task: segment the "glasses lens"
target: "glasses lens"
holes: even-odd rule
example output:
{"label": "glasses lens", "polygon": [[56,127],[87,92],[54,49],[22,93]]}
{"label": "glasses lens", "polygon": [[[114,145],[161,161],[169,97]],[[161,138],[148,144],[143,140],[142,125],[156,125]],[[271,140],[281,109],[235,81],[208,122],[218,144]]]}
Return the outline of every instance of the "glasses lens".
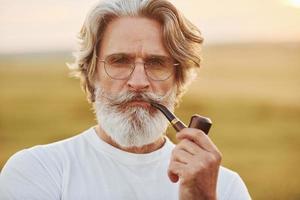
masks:
{"label": "glasses lens", "polygon": [[105,68],[106,72],[111,78],[116,79],[126,79],[129,77],[132,72],[134,68],[132,62],[129,58],[123,57],[125,56],[111,55],[113,56],[109,56],[106,60]]}
{"label": "glasses lens", "polygon": [[169,78],[174,72],[175,68],[173,62],[167,59],[151,59],[145,63],[145,66],[147,74],[152,80],[165,80]]}

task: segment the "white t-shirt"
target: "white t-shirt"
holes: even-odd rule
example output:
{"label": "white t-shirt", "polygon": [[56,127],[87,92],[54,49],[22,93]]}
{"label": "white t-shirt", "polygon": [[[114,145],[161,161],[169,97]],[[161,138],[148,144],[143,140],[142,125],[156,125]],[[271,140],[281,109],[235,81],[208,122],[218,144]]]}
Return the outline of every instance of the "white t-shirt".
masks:
{"label": "white t-shirt", "polygon": [[[175,145],[168,139],[162,148],[154,152],[146,154],[136,154],[130,153],[117,149],[101,140],[96,133],[93,127],[78,135],[65,140],[46,145],[42,145],[23,150],[17,153],[10,158],[4,167],[0,175],[0,200],[178,200],[178,184],[170,181],[168,177],[167,172],[171,152]],[[237,173],[223,167],[220,168],[217,186],[218,200],[245,200],[251,199],[244,183]]]}

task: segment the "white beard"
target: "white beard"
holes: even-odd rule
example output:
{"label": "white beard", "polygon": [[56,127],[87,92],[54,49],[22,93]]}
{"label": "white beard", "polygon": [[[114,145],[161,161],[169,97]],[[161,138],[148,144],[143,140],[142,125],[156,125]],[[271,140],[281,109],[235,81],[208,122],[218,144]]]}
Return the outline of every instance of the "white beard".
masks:
{"label": "white beard", "polygon": [[[94,108],[97,119],[100,126],[111,139],[119,145],[123,147],[140,147],[154,142],[165,133],[169,123],[164,115],[159,111],[154,108],[146,108],[139,106],[126,106],[128,101],[137,95],[127,92],[124,94],[108,96],[102,89],[96,88]],[[161,103],[165,105],[169,109],[173,112],[175,103],[176,91],[172,88],[166,95],[162,96],[147,93],[146,97]],[[127,109],[121,109],[125,107]]]}

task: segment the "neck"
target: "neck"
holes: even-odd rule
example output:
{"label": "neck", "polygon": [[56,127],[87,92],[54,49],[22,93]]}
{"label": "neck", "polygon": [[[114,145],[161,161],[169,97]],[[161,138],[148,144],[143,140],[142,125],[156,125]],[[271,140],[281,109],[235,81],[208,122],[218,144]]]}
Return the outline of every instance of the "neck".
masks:
{"label": "neck", "polygon": [[159,149],[164,145],[165,141],[164,137],[162,136],[157,140],[154,142],[153,143],[138,147],[135,146],[131,147],[123,147],[118,144],[114,141],[113,141],[109,135],[105,133],[105,132],[99,125],[95,127],[95,130],[98,136],[105,142],[113,146],[114,147],[124,151],[132,153],[141,154],[150,153]]}

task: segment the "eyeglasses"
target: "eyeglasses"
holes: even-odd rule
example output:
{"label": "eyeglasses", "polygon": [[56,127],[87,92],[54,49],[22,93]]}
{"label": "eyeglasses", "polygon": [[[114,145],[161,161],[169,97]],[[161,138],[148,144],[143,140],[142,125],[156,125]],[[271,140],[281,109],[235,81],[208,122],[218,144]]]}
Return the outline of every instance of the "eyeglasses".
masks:
{"label": "eyeglasses", "polygon": [[171,76],[175,71],[175,67],[179,65],[179,63],[175,63],[171,58],[163,56],[156,56],[150,57],[145,59],[145,62],[135,62],[134,56],[133,58],[125,54],[114,54],[105,58],[105,60],[99,60],[99,62],[103,62],[105,71],[110,78],[120,80],[125,80],[129,78],[133,72],[135,68],[137,63],[143,64],[146,75],[152,80],[157,81],[162,81],[166,80],[171,77]]}

